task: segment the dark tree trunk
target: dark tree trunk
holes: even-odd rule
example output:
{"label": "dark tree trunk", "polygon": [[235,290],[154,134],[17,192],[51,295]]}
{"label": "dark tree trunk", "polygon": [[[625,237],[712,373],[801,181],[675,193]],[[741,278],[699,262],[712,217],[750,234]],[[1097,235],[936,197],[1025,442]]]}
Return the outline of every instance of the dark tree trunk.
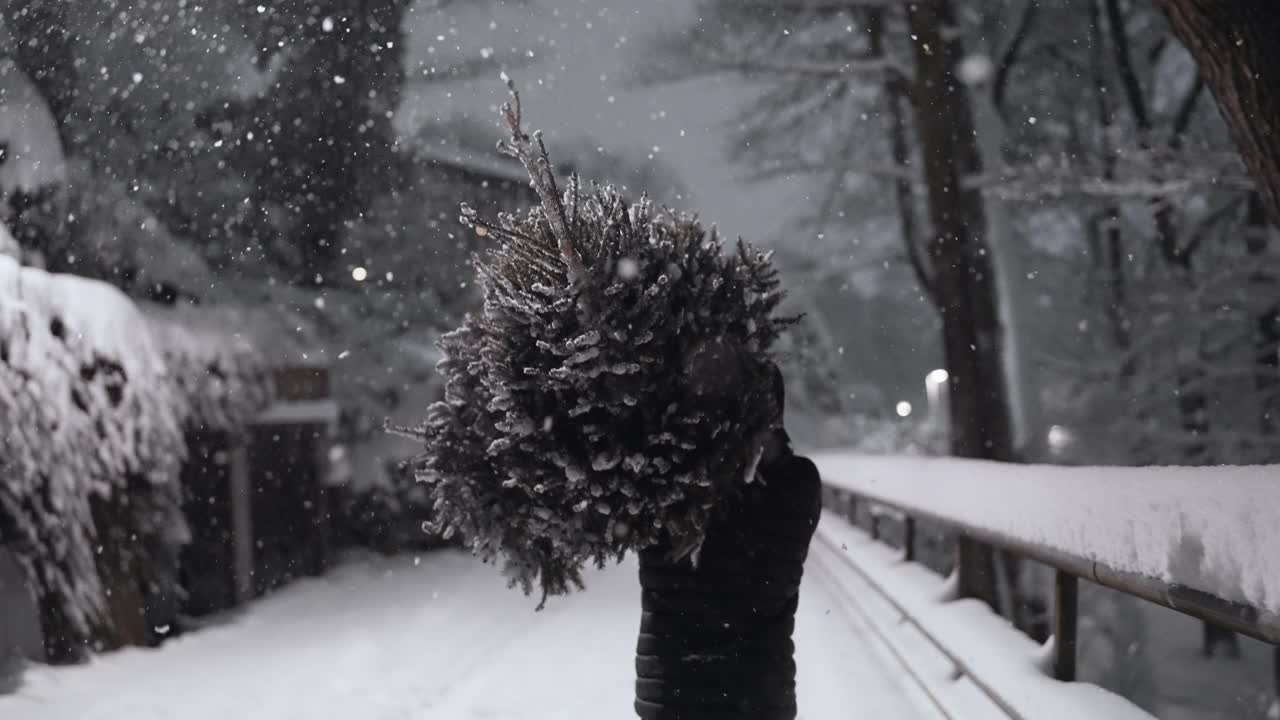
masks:
{"label": "dark tree trunk", "polygon": [[956,456],[1010,460],[1010,426],[1001,361],[1001,329],[998,317],[993,263],[985,243],[985,221],[982,196],[977,189],[964,187],[963,179],[981,171],[971,111],[965,89],[952,74],[962,55],[958,40],[943,40],[942,29],[955,24],[949,0],[908,5],[909,26],[915,40],[917,82],[914,91],[916,129],[921,142],[932,234],[929,252],[936,275],[937,300],[944,324],[944,348],[950,380],[953,450]]}
{"label": "dark tree trunk", "polygon": [[[1280,449],[1277,445],[1275,435],[1280,426],[1280,303],[1270,302],[1260,308],[1254,323],[1253,351],[1255,360],[1255,385],[1260,402],[1259,417],[1259,430],[1266,444],[1265,454],[1259,460],[1266,462],[1280,461]],[[1264,256],[1268,250],[1270,232],[1261,199],[1255,192],[1249,199],[1246,220],[1246,250],[1252,256]],[[1275,274],[1260,268],[1249,278],[1259,298],[1273,297],[1276,280]],[[1266,263],[1259,263],[1259,267],[1266,268]]]}
{"label": "dark tree trunk", "polygon": [[[886,72],[883,88],[891,155],[898,174],[893,184],[904,251],[911,263],[920,287],[931,297],[936,300],[932,271],[930,267],[919,228],[913,179],[908,173],[911,157],[907,118],[910,100],[910,88],[906,80],[898,72]],[[868,60],[883,60],[886,56],[884,19],[885,9],[880,7],[867,8],[867,28],[869,39]]]}
{"label": "dark tree trunk", "polygon": [[[1127,260],[1120,224],[1121,220],[1119,208],[1115,205],[1107,205],[1092,232],[1096,233],[1095,250],[1096,260],[1105,270],[1106,295],[1101,301],[1103,311],[1109,320],[1116,349],[1126,356],[1132,345],[1131,326],[1129,315]],[[1091,53],[1090,60],[1093,95],[1099,122],[1098,132],[1103,156],[1102,176],[1108,180],[1115,180],[1118,155],[1111,148],[1111,132],[1115,120],[1102,61],[1099,53]],[[1089,4],[1090,43],[1100,49],[1104,44],[1100,8],[1097,2]],[[1130,355],[1120,369],[1118,375],[1122,391],[1128,396],[1135,369],[1133,359]]]}
{"label": "dark tree trunk", "polygon": [[[1260,310],[1254,324],[1253,349],[1255,364],[1255,386],[1259,400],[1259,431],[1263,441],[1259,461],[1274,462],[1280,459],[1280,452],[1275,436],[1280,424],[1280,303],[1271,303]],[[1246,250],[1251,256],[1262,256],[1267,253],[1270,231],[1261,197],[1256,192],[1249,197],[1246,219]],[[1259,297],[1272,297],[1276,277],[1266,270],[1259,270],[1250,277]],[[1276,690],[1280,692],[1280,648],[1277,648],[1275,662]]]}
{"label": "dark tree trunk", "polygon": [[[983,198],[977,188],[964,187],[964,179],[982,170],[971,108],[966,89],[953,74],[963,55],[959,40],[943,33],[956,24],[951,0],[938,0],[907,5],[907,20],[915,55],[916,82],[913,91],[916,130],[921,144],[932,236],[928,254],[934,271],[935,299],[943,321],[945,359],[949,377],[952,452],[961,457],[1012,460],[1010,415],[1006,397],[1002,357],[1002,331],[998,315],[993,260],[986,246]],[[964,540],[960,545],[961,593],[984,600],[1000,610],[992,548]]]}
{"label": "dark tree trunk", "polygon": [[112,650],[127,646],[141,646],[146,644],[145,604],[138,580],[139,572],[137,560],[139,540],[130,513],[130,498],[123,489],[115,489],[110,498],[91,498],[91,505],[101,549],[96,557],[97,571],[105,592],[106,613],[100,626],[96,628],[94,640],[98,650]]}
{"label": "dark tree trunk", "polygon": [[1167,15],[1175,32],[1196,59],[1230,129],[1241,154],[1254,180],[1272,223],[1280,227],[1280,41],[1280,4],[1255,0],[1157,0]]}
{"label": "dark tree trunk", "polygon": [[41,628],[43,634],[45,659],[48,663],[56,665],[77,663],[84,659],[87,652],[87,642],[83,635],[75,629],[63,606],[63,598],[49,592],[42,591],[38,600]]}
{"label": "dark tree trunk", "polygon": [[[391,119],[398,106],[404,80],[404,20],[411,3],[406,0],[335,0],[319,4],[289,0],[262,0],[274,12],[261,14],[246,4],[246,27],[261,49],[257,62],[263,67],[279,62],[274,84],[247,112],[262,137],[272,137],[269,149],[263,144],[240,160],[245,169],[257,175],[259,201],[283,204],[295,214],[287,239],[294,253],[288,261],[294,282],[301,285],[339,282],[343,274],[341,244],[350,223],[357,222],[376,197],[394,186],[397,156]],[[282,160],[278,167],[264,168],[268,156]],[[329,16],[335,30],[324,30],[320,18]],[[287,51],[276,41],[283,36],[293,38]],[[277,125],[296,129],[281,134],[270,130]]]}

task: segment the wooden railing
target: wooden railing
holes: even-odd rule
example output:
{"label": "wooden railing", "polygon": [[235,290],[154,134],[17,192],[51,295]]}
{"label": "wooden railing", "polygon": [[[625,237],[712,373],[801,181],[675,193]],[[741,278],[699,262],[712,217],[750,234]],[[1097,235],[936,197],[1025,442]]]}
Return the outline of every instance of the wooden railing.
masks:
{"label": "wooden railing", "polygon": [[[814,459],[823,475],[826,515],[843,517],[873,540],[883,541],[882,525],[891,520],[902,561],[917,561],[920,522],[947,530],[959,540],[983,543],[1050,566],[1054,575],[1050,676],[1063,682],[1077,679],[1079,581],[1083,579],[1276,646],[1280,640],[1280,479],[1280,466],[1243,468],[1065,468],[1009,465],[947,459],[874,458],[816,454]],[[972,679],[1011,717],[1028,717],[980,677]],[[915,622],[908,607],[889,596],[906,623]],[[965,672],[965,662],[940,642],[935,642]],[[871,585],[892,596],[875,577],[867,576]],[[1280,664],[1280,646],[1274,656]]]}

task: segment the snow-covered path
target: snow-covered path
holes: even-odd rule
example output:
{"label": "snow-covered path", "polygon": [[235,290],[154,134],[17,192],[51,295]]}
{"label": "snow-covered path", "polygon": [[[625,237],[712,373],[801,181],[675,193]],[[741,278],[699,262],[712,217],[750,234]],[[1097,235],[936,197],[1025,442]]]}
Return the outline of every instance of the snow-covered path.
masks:
{"label": "snow-covered path", "polygon": [[[33,668],[16,695],[0,696],[0,718],[7,720],[272,720],[565,720],[631,717],[632,670],[639,592],[633,564],[590,575],[586,592],[551,600],[543,613],[533,613],[534,601],[508,589],[496,570],[461,554],[441,553],[413,559],[372,560],[346,565],[324,578],[308,580],[256,604],[230,623],[179,638],[156,650],[131,649],[98,658],[87,666],[61,669]],[[801,718],[810,720],[863,717],[906,719],[934,717],[896,677],[868,634],[837,603],[815,572],[806,578],[798,630]]]}

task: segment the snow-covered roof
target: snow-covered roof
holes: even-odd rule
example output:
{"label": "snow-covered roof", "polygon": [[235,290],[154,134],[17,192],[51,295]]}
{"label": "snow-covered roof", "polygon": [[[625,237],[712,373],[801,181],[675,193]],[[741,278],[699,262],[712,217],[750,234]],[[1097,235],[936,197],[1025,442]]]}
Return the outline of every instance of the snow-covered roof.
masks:
{"label": "snow-covered roof", "polygon": [[9,58],[0,58],[0,142],[7,144],[5,160],[0,165],[0,191],[6,195],[16,189],[33,190],[44,185],[61,183],[66,177],[65,160],[56,122],[43,99],[24,73]]}

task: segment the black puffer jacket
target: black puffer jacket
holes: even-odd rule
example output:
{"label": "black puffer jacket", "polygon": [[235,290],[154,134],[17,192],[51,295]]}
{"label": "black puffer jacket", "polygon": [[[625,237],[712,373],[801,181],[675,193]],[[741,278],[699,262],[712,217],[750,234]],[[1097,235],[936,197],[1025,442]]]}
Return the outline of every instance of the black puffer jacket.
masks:
{"label": "black puffer jacket", "polygon": [[712,525],[695,568],[689,560],[671,561],[662,547],[641,553],[642,617],[636,660],[636,713],[644,720],[794,720],[796,713],[794,646],[792,636],[803,566],[820,510],[820,480],[814,464],[785,448],[759,468],[765,482],[751,485],[743,498]]}

